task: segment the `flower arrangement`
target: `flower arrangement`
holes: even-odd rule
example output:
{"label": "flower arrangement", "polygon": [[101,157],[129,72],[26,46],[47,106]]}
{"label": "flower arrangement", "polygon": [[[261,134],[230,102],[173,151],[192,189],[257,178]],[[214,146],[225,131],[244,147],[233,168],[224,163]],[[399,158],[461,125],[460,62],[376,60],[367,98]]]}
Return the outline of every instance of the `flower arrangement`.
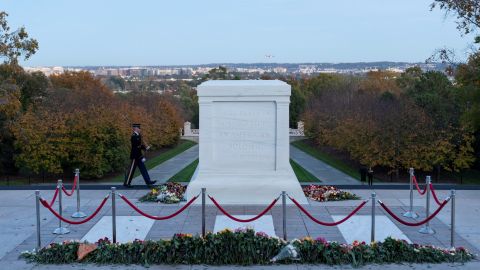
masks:
{"label": "flower arrangement", "polygon": [[178,183],[174,182],[167,182],[167,183],[153,188],[153,189],[139,199],[139,201],[144,202],[159,202],[168,204],[177,203],[181,201],[185,201],[184,196],[185,191],[186,187]]}
{"label": "flower arrangement", "polygon": [[312,184],[303,188],[304,195],[313,200],[321,202],[330,201],[353,200],[361,199],[360,197],[352,193],[345,191],[343,191],[333,186],[329,186],[317,185]]}
{"label": "flower arrangement", "polygon": [[356,266],[372,263],[423,263],[464,262],[472,260],[474,256],[464,248],[446,249],[407,243],[406,241],[388,238],[383,242],[374,242],[370,244],[356,241],[350,245],[342,244],[335,242],[329,242],[322,238],[313,239],[309,237],[286,242],[276,237],[270,237],[262,233],[255,233],[252,229],[232,230],[224,230],[215,234],[209,233],[204,237],[188,234],[176,234],[169,240],[137,240],[124,244],[112,243],[107,239],[101,239],[95,244],[96,248],[91,248],[89,253],[79,259],[78,251],[80,246],[86,244],[72,241],[49,245],[37,251],[22,253],[20,256],[28,261],[43,264],[62,264],[79,262],[84,263],[113,264],[141,264],[147,266],[151,264],[196,264],[219,265],[239,265],[268,264],[278,260],[284,263],[298,262],[313,264],[343,265],[348,264]]}

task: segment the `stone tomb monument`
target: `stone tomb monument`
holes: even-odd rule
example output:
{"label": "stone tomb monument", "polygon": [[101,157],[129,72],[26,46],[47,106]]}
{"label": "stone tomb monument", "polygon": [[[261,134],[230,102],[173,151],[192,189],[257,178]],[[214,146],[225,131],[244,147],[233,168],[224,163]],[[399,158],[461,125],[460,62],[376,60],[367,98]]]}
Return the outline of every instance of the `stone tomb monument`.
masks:
{"label": "stone tomb monument", "polygon": [[[199,159],[199,165],[187,189],[187,200],[200,193],[202,187],[221,204],[268,204],[284,190],[301,203],[306,204],[307,202],[300,185],[289,163],[289,108],[291,89],[290,85],[278,80],[218,80],[205,82],[197,87],[200,110]],[[212,203],[207,197],[207,203]],[[199,199],[195,203],[202,203]]]}

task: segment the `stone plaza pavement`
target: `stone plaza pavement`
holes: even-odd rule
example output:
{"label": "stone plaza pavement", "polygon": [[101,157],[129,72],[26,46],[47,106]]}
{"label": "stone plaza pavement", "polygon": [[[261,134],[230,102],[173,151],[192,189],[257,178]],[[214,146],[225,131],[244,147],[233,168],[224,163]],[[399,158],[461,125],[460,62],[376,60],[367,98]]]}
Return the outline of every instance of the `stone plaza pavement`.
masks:
{"label": "stone plaza pavement", "polygon": [[[1,190],[0,195],[0,242],[0,269],[51,269],[144,269],[140,266],[112,266],[74,265],[55,266],[27,264],[17,257],[21,251],[30,250],[35,247],[35,216],[34,191],[11,191]],[[477,254],[480,249],[480,232],[478,225],[480,221],[480,202],[479,191],[457,191],[456,224],[457,246],[465,246]],[[324,238],[341,242],[347,242],[338,227],[324,227],[314,223],[294,206],[287,206],[287,233],[289,239],[307,236]],[[163,221],[155,221],[145,239],[169,238],[175,233],[199,233],[201,229],[200,206],[194,205],[175,218]],[[110,199],[97,217],[83,225],[65,225],[71,229],[71,234],[57,236],[52,234],[53,229],[57,227],[58,223],[47,209],[41,207],[41,232],[43,245],[68,239],[81,239],[101,217],[111,215]],[[417,227],[408,227],[390,219],[408,238],[414,242],[444,247],[449,247],[450,208],[448,204],[437,217],[431,221],[431,225],[438,233],[429,236],[420,234]],[[318,218],[325,221],[333,221],[332,215],[347,215],[360,201],[349,201],[324,203],[312,202],[306,208]],[[134,201],[142,210],[155,215],[164,215],[174,212],[181,205],[165,205],[153,203],[138,203],[136,199],[147,192],[146,190],[123,190],[119,192]],[[377,197],[399,214],[407,209],[409,192],[404,190],[376,190]],[[88,214],[96,208],[108,190],[85,190],[82,194],[82,210]],[[233,214],[256,214],[266,206],[227,206],[226,209]],[[267,214],[272,215],[276,235],[282,236],[282,227],[281,206],[277,205]],[[447,269],[460,265],[442,264],[440,265],[402,265],[401,269]],[[196,266],[151,266],[155,269],[229,269],[232,266],[218,267]],[[136,212],[117,197],[117,215],[138,216]],[[207,231],[213,231],[215,216],[221,213],[213,206],[207,205]],[[64,214],[67,218],[75,210],[76,199],[72,197],[64,200]],[[281,269],[314,269],[320,266],[296,265],[280,265],[275,267]],[[369,269],[399,269],[399,265],[370,265],[362,268]],[[414,203],[416,209],[422,217],[424,200],[416,195]],[[480,263],[476,261],[461,266],[461,269],[480,269]],[[364,199],[370,196],[370,190],[351,190]],[[369,216],[371,208],[369,202],[357,215]],[[42,197],[49,199],[53,195],[52,191],[41,191]],[[322,265],[323,269],[350,269],[350,266],[327,267]],[[447,191],[438,191],[439,198],[447,197]],[[273,266],[256,266],[255,269],[269,269]],[[377,215],[385,214],[381,208],[376,207]],[[432,201],[432,210],[437,208]]]}

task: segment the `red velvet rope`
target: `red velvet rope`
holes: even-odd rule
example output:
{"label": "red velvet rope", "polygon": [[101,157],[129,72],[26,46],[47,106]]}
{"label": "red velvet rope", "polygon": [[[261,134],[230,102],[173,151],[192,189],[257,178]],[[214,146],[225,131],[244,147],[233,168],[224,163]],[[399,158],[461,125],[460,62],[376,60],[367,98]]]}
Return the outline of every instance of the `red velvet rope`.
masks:
{"label": "red velvet rope", "polygon": [[244,223],[251,222],[258,219],[259,218],[265,214],[275,205],[278,200],[278,198],[274,199],[269,206],[256,216],[248,219],[240,219],[235,217],[230,214],[223,208],[221,206],[213,197],[209,196],[208,196],[219,210],[224,214],[231,219],[235,221]]}
{"label": "red velvet rope", "polygon": [[52,199],[49,204],[49,206],[52,206],[54,204],[59,192],[59,189],[57,185],[57,188],[56,188]]}
{"label": "red velvet rope", "polygon": [[73,185],[70,192],[66,190],[66,189],[62,184],[62,191],[63,191],[65,195],[70,196],[72,196],[75,190],[77,183],[78,176],[76,174],[73,181]]}
{"label": "red velvet rope", "polygon": [[346,221],[347,220],[362,208],[367,202],[368,201],[364,201],[359,205],[348,215],[341,220],[340,220],[336,222],[324,222],[319,220],[314,217],[293,198],[292,199],[289,195],[290,200],[304,213],[313,221],[318,224],[325,226],[335,226],[340,224]]}
{"label": "red velvet rope", "polygon": [[435,201],[438,205],[441,205],[442,201],[441,203],[437,196],[434,189],[433,185],[430,182],[430,189],[432,194]]}
{"label": "red velvet rope", "polygon": [[167,216],[162,217],[150,215],[144,212],[137,207],[124,196],[120,194],[119,193],[120,198],[121,198],[131,207],[140,214],[148,218],[156,220],[164,220],[172,218],[176,216],[182,212],[192,204],[198,197],[198,195],[194,197],[182,207],[182,208],[175,212]]}
{"label": "red velvet rope", "polygon": [[425,186],[423,191],[422,192],[419,186],[417,181],[416,176],[413,176],[413,181],[419,194],[422,195],[424,195],[426,192],[427,188],[426,184]]}
{"label": "red velvet rope", "polygon": [[448,202],[450,199],[451,198],[446,198],[448,199],[444,200],[437,210],[435,212],[425,219],[421,221],[417,222],[408,222],[401,219],[390,210],[383,202],[379,201],[380,204],[385,211],[391,215],[394,219],[403,224],[407,226],[419,226],[424,224],[428,222],[436,216]]}
{"label": "red velvet rope", "polygon": [[79,221],[75,221],[69,220],[63,217],[51,207],[48,203],[48,202],[41,198],[40,197],[40,201],[44,207],[46,207],[53,214],[59,219],[67,223],[77,225],[85,223],[89,221],[98,214],[98,212],[102,209],[110,195],[107,195],[103,200],[101,203],[93,213],[88,217],[84,219]]}

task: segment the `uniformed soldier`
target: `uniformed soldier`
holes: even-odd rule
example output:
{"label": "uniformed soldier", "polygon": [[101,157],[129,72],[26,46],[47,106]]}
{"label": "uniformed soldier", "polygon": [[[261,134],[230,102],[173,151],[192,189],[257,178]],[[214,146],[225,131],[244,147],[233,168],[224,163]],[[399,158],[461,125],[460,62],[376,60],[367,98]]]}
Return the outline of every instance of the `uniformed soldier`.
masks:
{"label": "uniformed soldier", "polygon": [[156,183],[156,181],[151,181],[150,177],[144,163],[146,160],[141,150],[147,151],[150,147],[143,144],[141,133],[140,124],[132,124],[133,132],[131,138],[131,150],[130,154],[131,164],[130,163],[128,174],[125,180],[124,185],[126,187],[131,187],[131,182],[135,171],[137,166],[138,166],[146,184],[150,186]]}

